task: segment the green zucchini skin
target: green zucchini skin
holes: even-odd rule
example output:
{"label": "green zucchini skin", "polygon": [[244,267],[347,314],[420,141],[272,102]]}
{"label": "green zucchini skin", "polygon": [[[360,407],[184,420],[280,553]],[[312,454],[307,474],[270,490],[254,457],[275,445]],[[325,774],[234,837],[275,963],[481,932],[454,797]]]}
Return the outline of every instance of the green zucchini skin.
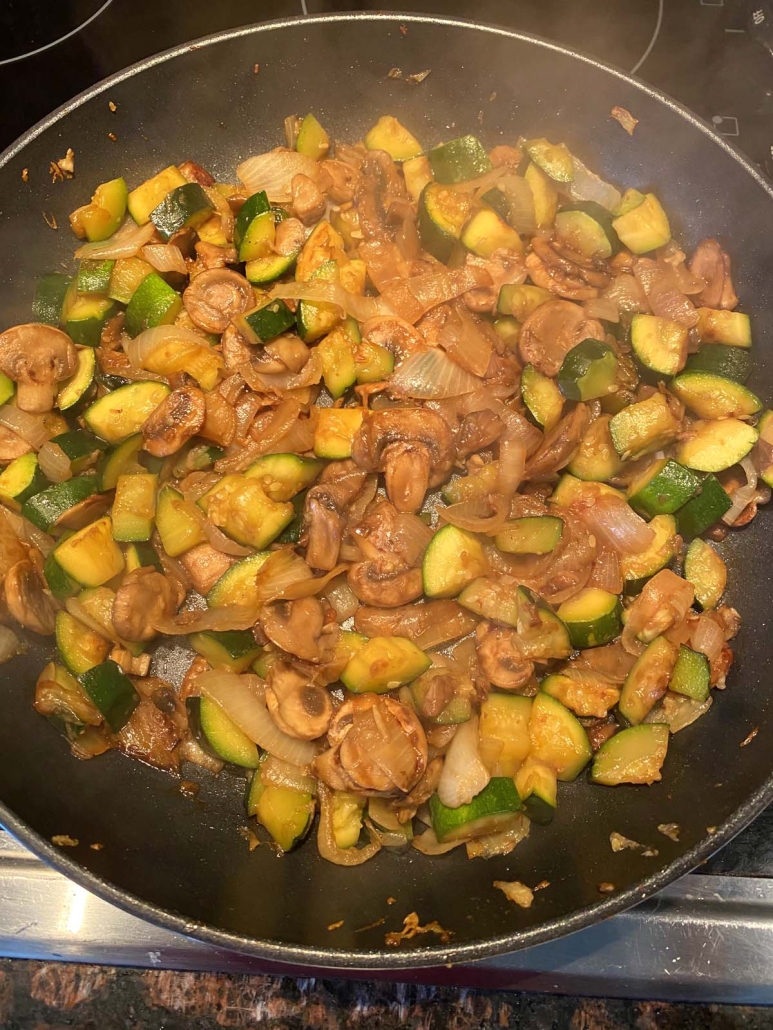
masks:
{"label": "green zucchini skin", "polygon": [[131,681],[115,662],[108,660],[87,670],[78,679],[95,705],[103,715],[107,724],[114,733],[118,733],[124,726],[139,703],[140,698]]}
{"label": "green zucchini skin", "polygon": [[472,179],[491,170],[492,164],[483,146],[475,136],[467,135],[447,142],[429,151],[427,155],[435,180],[443,184],[452,184]]}

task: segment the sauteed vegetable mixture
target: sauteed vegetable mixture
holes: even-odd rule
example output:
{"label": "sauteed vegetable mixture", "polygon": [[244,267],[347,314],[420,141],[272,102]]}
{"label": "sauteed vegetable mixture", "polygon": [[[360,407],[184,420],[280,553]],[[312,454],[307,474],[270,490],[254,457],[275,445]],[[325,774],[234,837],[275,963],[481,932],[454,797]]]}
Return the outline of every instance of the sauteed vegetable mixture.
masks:
{"label": "sauteed vegetable mixture", "polygon": [[[464,843],[470,857],[508,853],[535,823],[552,819],[563,783],[588,772],[590,790],[660,781],[671,737],[707,712],[730,667],[739,614],[723,602],[727,569],[713,542],[752,519],[773,485],[773,414],[749,388],[751,321],[738,310],[728,254],[716,239],[703,239],[686,258],[657,195],[606,184],[561,143],[526,138],[488,150],[471,134],[428,148],[393,117],[381,117],[359,143],[334,143],[310,114],[285,121],[286,145],[239,164],[234,182],[223,182],[189,159],[129,188],[122,177],[105,183],[69,219],[80,244],[74,272],[43,275],[34,295],[32,321],[0,333],[0,555],[7,619],[55,641],[56,653],[37,681],[33,703],[84,760],[114,749],[173,773],[186,761],[211,771],[246,770],[248,811],[283,852],[300,843],[314,824],[321,856],[342,866],[360,864],[385,847],[413,846],[434,856]],[[170,648],[189,654],[183,682],[166,680]],[[11,657],[20,641],[8,625],[0,626],[2,658]]]}

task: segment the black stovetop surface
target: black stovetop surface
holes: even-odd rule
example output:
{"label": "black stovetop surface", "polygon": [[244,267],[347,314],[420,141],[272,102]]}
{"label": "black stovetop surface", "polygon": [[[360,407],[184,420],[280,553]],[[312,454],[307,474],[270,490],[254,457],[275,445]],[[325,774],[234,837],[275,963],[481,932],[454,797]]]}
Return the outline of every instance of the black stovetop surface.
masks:
{"label": "black stovetop surface", "polygon": [[[463,17],[505,26],[547,38],[639,76],[668,93],[714,126],[773,178],[773,3],[768,0],[479,0],[404,0],[392,4],[365,0],[212,0],[196,3],[189,0],[29,0],[4,0],[0,10],[0,143],[3,148],[50,111],[99,80],[147,56],[204,35],[261,20],[353,10],[394,10]],[[701,872],[773,877],[773,806],[702,868]]]}

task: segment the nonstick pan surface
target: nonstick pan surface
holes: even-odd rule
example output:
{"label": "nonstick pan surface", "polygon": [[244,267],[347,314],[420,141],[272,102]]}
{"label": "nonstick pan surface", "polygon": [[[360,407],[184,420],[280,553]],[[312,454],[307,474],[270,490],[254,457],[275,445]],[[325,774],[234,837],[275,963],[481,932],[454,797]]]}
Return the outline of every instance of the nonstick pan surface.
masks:
{"label": "nonstick pan surface", "polygon": [[[731,564],[729,598],[745,617],[728,686],[705,719],[673,738],[662,782],[651,787],[590,788],[584,779],[562,788],[557,816],[549,827],[537,827],[510,857],[469,862],[459,850],[437,859],[383,852],[367,865],[346,870],[322,862],[312,841],[282,860],[265,844],[250,852],[242,836],[244,779],[196,773],[202,787],[197,800],[183,797],[170,777],[113,753],[83,764],[72,758],[65,743],[31,707],[33,683],[52,650],[51,640],[32,639],[26,655],[0,667],[0,821],[35,852],[88,889],[147,920],[268,961],[320,967],[393,969],[473,960],[564,935],[628,907],[692,868],[746,825],[773,797],[770,613],[770,517],[764,510],[748,529],[734,534],[725,546]],[[313,110],[335,138],[356,140],[382,112],[398,115],[427,146],[472,131],[490,146],[525,134],[564,140],[590,167],[617,184],[656,188],[686,246],[706,235],[719,236],[731,254],[741,306],[752,314],[755,338],[753,387],[763,397],[773,397],[773,193],[742,157],[676,103],[618,72],[541,40],[471,23],[417,16],[357,14],[268,23],[210,37],[144,61],[83,94],[31,130],[0,157],[0,316],[3,327],[29,320],[34,283],[44,271],[70,267],[74,247],[66,217],[100,183],[123,173],[132,186],[169,163],[192,158],[226,181],[240,160],[281,143],[284,116]],[[436,918],[453,936],[447,945],[428,935],[388,950],[383,937],[414,910],[423,923]],[[529,911],[517,908],[491,885],[494,879],[548,880]],[[76,156],[76,179],[52,185],[45,169],[71,146]],[[655,858],[631,851],[613,854],[608,839],[612,830],[657,849]],[[626,106],[640,121],[632,138],[608,116],[613,105]],[[386,76],[395,66],[407,74],[431,70],[420,86]],[[677,844],[658,832],[657,824],[676,822],[682,830]],[[80,842],[65,851],[48,843],[58,833]],[[755,726],[759,733],[748,747],[739,746]],[[614,883],[613,894],[599,893],[599,883]],[[58,232],[48,227],[43,212],[58,221]]]}

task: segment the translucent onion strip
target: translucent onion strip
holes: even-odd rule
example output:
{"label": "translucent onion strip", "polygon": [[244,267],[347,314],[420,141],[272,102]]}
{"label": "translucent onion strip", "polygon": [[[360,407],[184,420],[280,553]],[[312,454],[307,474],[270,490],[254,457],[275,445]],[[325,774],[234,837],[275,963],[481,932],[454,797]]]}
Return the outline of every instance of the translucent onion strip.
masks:
{"label": "translucent onion strip", "polygon": [[104,241],[84,244],[75,251],[75,257],[81,260],[111,259],[126,258],[138,255],[145,244],[149,242],[156,232],[156,228],[151,221],[142,226],[136,225],[130,217],[111,238]]}
{"label": "translucent onion strip", "polygon": [[292,197],[291,185],[293,177],[297,174],[303,174],[315,180],[318,170],[317,162],[313,158],[285,148],[277,148],[267,153],[251,157],[240,164],[235,171],[250,195],[264,190],[272,202],[289,202]]}
{"label": "translucent onion strip", "polygon": [[42,416],[28,413],[10,404],[0,406],[0,425],[10,430],[18,435],[34,449],[38,451],[49,438],[50,434],[46,428]]}

